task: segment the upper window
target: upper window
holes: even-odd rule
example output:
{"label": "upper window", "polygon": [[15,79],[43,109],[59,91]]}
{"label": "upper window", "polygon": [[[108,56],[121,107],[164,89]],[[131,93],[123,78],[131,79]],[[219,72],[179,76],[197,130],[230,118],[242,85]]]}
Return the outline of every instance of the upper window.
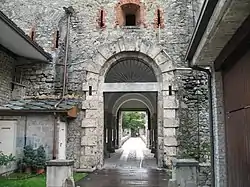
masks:
{"label": "upper window", "polygon": [[129,26],[136,26],[136,16],[132,14],[128,14],[127,16],[126,14],[126,24],[124,25]]}
{"label": "upper window", "polygon": [[146,27],[144,16],[145,7],[143,3],[140,2],[140,0],[132,0],[134,1],[128,0],[120,0],[120,2],[116,5],[115,10],[116,8],[116,25],[123,26],[140,26],[142,25]]}
{"label": "upper window", "polygon": [[128,26],[139,26],[141,21],[140,20],[140,6],[139,6],[135,4],[129,3],[130,4],[126,4],[122,6],[122,11],[123,13],[122,17],[123,25]]}

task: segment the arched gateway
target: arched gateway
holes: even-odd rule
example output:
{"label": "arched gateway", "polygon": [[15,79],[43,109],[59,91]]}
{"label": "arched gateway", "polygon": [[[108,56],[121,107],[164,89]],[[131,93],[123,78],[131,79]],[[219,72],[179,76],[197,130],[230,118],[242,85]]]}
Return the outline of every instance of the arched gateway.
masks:
{"label": "arched gateway", "polygon": [[[176,113],[177,105],[175,94],[172,94],[170,90],[175,90],[173,67],[173,62],[167,53],[158,46],[152,44],[139,39],[121,38],[116,42],[100,47],[89,65],[87,71],[87,83],[84,83],[84,88],[88,93],[82,107],[87,110],[82,127],[85,128],[85,133],[82,137],[82,146],[87,145],[91,145],[93,150],[96,150],[95,158],[87,160],[92,162],[92,167],[96,166],[99,168],[103,167],[104,156],[107,151],[111,152],[116,148],[120,146],[121,122],[120,110],[136,109],[147,111],[149,118],[148,134],[150,138],[147,141],[147,145],[156,155],[158,166],[163,166],[163,164],[169,164],[171,158],[176,155],[177,142],[175,136],[175,130],[177,123]],[[85,163],[88,158],[85,154],[88,150],[81,154],[81,167]]]}

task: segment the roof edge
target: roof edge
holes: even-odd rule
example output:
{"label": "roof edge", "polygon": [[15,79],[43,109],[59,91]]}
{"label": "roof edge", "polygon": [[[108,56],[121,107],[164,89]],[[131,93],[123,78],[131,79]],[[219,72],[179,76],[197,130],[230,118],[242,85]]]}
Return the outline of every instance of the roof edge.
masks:
{"label": "roof edge", "polygon": [[219,0],[206,0],[203,5],[196,25],[190,41],[185,57],[185,61],[189,61],[192,60],[203,36],[207,28],[209,22],[212,16],[216,6]]}
{"label": "roof edge", "polygon": [[11,20],[0,10],[0,19],[1,19],[10,27],[20,36],[27,42],[32,46],[39,52],[49,61],[51,61],[53,59],[51,55],[51,54],[48,53],[40,46],[24,33],[24,31],[20,28]]}

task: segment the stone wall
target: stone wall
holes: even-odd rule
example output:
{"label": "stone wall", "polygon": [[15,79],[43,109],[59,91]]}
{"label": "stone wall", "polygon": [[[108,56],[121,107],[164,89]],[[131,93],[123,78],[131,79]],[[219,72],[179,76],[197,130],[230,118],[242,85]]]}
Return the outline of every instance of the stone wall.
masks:
{"label": "stone wall", "polygon": [[0,104],[2,104],[11,99],[12,84],[11,84],[13,77],[14,65],[16,60],[11,56],[5,52],[0,50],[0,87]]}
{"label": "stone wall", "polygon": [[194,158],[201,162],[210,162],[210,139],[208,105],[207,74],[195,71],[190,72],[180,73],[181,74],[178,81],[181,86],[179,92],[179,99],[181,107],[180,112],[180,126],[178,130],[179,153],[178,156],[182,158]]}
{"label": "stone wall", "polygon": [[212,178],[211,171],[211,164],[199,164],[198,182],[199,186],[200,187],[211,187]]}
{"label": "stone wall", "polygon": [[66,154],[68,159],[70,159],[74,160],[74,164],[76,168],[80,168],[80,156],[83,150],[81,150],[81,142],[82,130],[81,125],[82,127],[81,121],[82,123],[82,117],[84,116],[84,112],[80,112],[78,115],[77,119],[68,121],[67,133],[67,137]]}
{"label": "stone wall", "polygon": [[24,85],[25,85],[25,97],[31,98],[42,97],[44,98],[49,97],[54,97],[54,91],[55,73],[55,69],[53,64],[34,63],[34,64],[23,65],[21,66],[16,66],[20,69],[21,77],[20,83]]}

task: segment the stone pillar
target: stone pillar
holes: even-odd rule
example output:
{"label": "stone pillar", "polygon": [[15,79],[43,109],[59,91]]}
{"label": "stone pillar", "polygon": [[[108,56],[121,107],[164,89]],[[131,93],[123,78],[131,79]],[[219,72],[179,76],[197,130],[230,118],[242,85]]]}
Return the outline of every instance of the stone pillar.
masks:
{"label": "stone pillar", "polygon": [[116,146],[116,141],[117,137],[116,139],[117,125],[117,120],[116,116],[113,115],[112,118],[112,147],[114,152],[115,152]]}
{"label": "stone pillar", "polygon": [[173,168],[172,179],[177,181],[176,182],[178,187],[194,187],[198,186],[198,169],[199,165],[198,161],[197,161],[193,159],[174,159],[173,162]]}
{"label": "stone pillar", "polygon": [[156,153],[157,151],[157,123],[156,123],[157,121],[156,114],[153,114],[152,118],[151,119],[151,134],[152,144],[151,151],[152,153]]}
{"label": "stone pillar", "polygon": [[147,148],[151,149],[150,148],[150,130],[147,129]]}
{"label": "stone pillar", "polygon": [[119,112],[118,116],[119,120],[118,122],[119,124],[118,133],[118,137],[119,149],[121,146],[121,142],[123,135],[122,120],[122,112]]}
{"label": "stone pillar", "polygon": [[171,166],[171,160],[176,157],[178,144],[177,142],[177,138],[176,129],[178,128],[179,124],[178,115],[178,111],[179,105],[175,95],[166,95],[169,93],[165,93],[167,94],[163,97],[164,105],[163,118],[164,128],[163,126],[164,145],[164,156],[163,161],[164,159],[164,165],[169,166]]}
{"label": "stone pillar", "polygon": [[64,160],[53,160],[47,162],[46,184],[46,187],[62,187],[64,186],[73,187],[75,186],[74,182],[73,173],[73,169],[74,161]]}

